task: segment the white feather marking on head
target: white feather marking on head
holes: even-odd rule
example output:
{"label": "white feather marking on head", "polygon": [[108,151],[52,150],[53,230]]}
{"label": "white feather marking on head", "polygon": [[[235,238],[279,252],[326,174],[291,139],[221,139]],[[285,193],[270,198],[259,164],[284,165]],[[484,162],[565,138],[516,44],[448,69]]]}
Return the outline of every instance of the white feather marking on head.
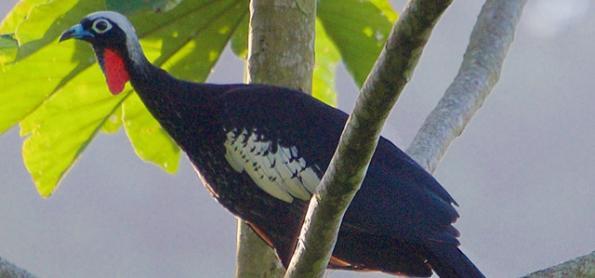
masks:
{"label": "white feather marking on head", "polygon": [[143,53],[135,30],[133,26],[129,20],[123,15],[119,13],[112,11],[99,11],[90,14],[86,17],[90,20],[93,21],[99,18],[103,18],[109,20],[119,27],[126,35],[126,46],[131,59],[134,63],[139,63],[146,60]]}

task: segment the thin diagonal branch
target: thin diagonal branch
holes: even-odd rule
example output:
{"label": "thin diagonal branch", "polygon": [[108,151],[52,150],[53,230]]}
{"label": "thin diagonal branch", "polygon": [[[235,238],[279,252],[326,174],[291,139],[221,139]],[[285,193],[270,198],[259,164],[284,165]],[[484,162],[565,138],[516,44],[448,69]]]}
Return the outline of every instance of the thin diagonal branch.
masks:
{"label": "thin diagonal branch", "polygon": [[591,253],[560,264],[546,269],[535,272],[523,277],[524,278],[533,278],[574,277],[583,278],[591,277],[595,277],[595,251]]}
{"label": "thin diagonal branch", "polygon": [[378,140],[381,129],[389,113],[410,77],[428,40],[434,26],[445,9],[450,5],[451,1],[415,0],[410,2],[391,32],[387,42],[375,65],[363,86],[352,114],[349,118],[340,140],[338,148],[319,186],[319,190],[312,198],[296,249],[285,277],[322,277],[330,259],[342,218],[348,206],[360,187]]}
{"label": "thin diagonal branch", "polygon": [[498,81],[504,60],[514,38],[515,30],[525,4],[526,0],[505,1],[499,0],[487,0],[482,8],[472,32],[468,46],[464,55],[464,59],[457,75],[438,104],[426,119],[424,123],[412,142],[407,153],[429,172],[433,172],[453,140],[460,135],[472,117],[481,106]]}
{"label": "thin diagonal branch", "polygon": [[20,268],[4,259],[0,257],[0,277],[5,278],[36,278],[32,274],[23,269]]}
{"label": "thin diagonal branch", "polygon": [[[434,171],[448,147],[456,137],[460,135],[471,118],[481,106],[499,79],[503,63],[514,37],[516,27],[519,21],[526,0],[511,1],[493,0],[487,0],[482,9],[472,33],[462,64],[457,75],[436,107],[427,118],[408,150],[409,154],[421,165],[430,171]],[[552,267],[529,274],[526,278],[559,277],[595,277],[595,252]]]}

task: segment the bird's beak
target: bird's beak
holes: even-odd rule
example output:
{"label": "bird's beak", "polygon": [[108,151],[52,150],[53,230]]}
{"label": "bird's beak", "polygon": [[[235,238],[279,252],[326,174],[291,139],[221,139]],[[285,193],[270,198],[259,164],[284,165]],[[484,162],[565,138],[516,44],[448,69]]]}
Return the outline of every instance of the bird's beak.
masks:
{"label": "bird's beak", "polygon": [[62,33],[62,34],[59,39],[60,42],[73,38],[77,39],[86,40],[87,40],[94,37],[95,36],[91,33],[85,30],[81,24],[78,24],[73,26],[69,29]]}

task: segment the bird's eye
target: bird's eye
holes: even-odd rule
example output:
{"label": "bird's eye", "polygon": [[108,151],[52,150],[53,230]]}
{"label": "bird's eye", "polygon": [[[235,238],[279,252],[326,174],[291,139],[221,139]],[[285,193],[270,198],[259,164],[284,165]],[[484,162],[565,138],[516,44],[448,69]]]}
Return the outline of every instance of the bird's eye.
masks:
{"label": "bird's eye", "polygon": [[104,19],[99,19],[95,21],[94,20],[92,27],[92,28],[97,34],[101,34],[106,32],[110,30],[112,27],[111,23],[108,21]]}

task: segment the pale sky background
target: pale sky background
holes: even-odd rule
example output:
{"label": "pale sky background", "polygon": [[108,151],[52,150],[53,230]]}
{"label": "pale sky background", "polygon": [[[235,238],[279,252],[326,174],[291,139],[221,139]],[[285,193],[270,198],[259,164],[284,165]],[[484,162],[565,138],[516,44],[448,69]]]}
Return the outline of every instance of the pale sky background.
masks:
{"label": "pale sky background", "polygon": [[[456,226],[462,231],[462,249],[488,277],[508,277],[519,276],[595,250],[595,73],[595,3],[588,0],[549,0],[545,1],[529,1],[497,87],[463,134],[450,148],[436,173],[437,178],[459,203],[461,218]],[[14,128],[0,137],[0,255],[41,277],[233,277],[235,257],[235,218],[214,201],[200,184],[186,158],[175,176],[168,175],[154,166],[141,162],[134,154],[123,132],[113,135],[100,135],[88,148],[52,198],[44,200],[38,196],[28,174],[23,167],[20,151],[22,140]],[[437,26],[412,80],[403,94],[383,134],[403,148],[407,146],[424,119],[452,80],[458,68],[472,28],[483,1],[457,0],[447,11]],[[213,82],[241,82],[243,65],[227,50],[209,80]],[[351,111],[357,90],[342,67],[338,82],[340,108]],[[359,277],[356,272],[330,271],[328,277]],[[0,19],[15,1],[0,0]],[[378,273],[365,273],[360,277],[388,277]],[[404,1],[394,1],[395,7],[401,11]]]}

